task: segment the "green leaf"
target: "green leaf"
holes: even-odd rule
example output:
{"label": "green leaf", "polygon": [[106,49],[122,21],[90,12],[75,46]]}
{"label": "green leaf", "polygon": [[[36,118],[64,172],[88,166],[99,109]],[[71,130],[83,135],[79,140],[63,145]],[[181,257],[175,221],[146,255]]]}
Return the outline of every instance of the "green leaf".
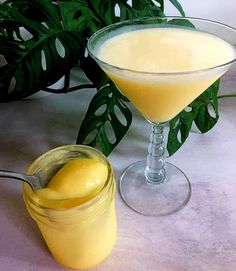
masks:
{"label": "green leaf", "polygon": [[163,16],[164,15],[163,11],[164,7],[163,1],[161,0],[154,1],[146,0],[133,0],[132,3],[132,8],[128,13],[127,19],[138,18],[142,17],[146,17]]}
{"label": "green leaf", "polygon": [[169,0],[176,8],[180,13],[182,16],[185,16],[185,13],[181,5],[178,1],[179,0]]}
{"label": "green leaf", "polygon": [[89,4],[89,0],[88,2],[84,0],[73,0],[75,1],[68,0],[64,0],[62,1],[57,1],[59,9],[60,9],[60,16],[62,20],[63,24],[65,30],[74,31],[82,30],[80,31],[85,32],[86,32],[86,35],[90,35],[96,31],[100,28],[100,21],[99,17],[95,14],[93,10],[91,10]]}
{"label": "green leaf", "polygon": [[[33,0],[8,0],[0,6],[0,54],[4,56],[7,64],[1,67],[0,84],[1,88],[0,95],[1,102],[19,99],[30,95],[42,89],[50,91],[49,86],[57,81],[66,74],[82,60],[86,44],[86,38],[103,26],[120,20],[143,16],[155,16],[160,14],[161,8],[156,6],[152,1],[134,1],[135,8],[130,6],[127,1],[121,0],[109,0],[103,1],[107,4],[101,5],[101,1],[69,0],[58,1],[42,0],[35,1]],[[115,7],[120,8],[120,18],[115,13]],[[57,92],[60,93],[65,92],[65,87]],[[64,55],[60,54],[60,49],[62,49]],[[101,78],[105,78],[102,74]],[[28,35],[27,39],[24,37]]]}
{"label": "green leaf", "polygon": [[195,28],[195,27],[189,20],[185,19],[171,19],[173,20],[169,20],[167,24],[181,26],[193,28]]}
{"label": "green leaf", "polygon": [[88,5],[91,11],[96,15],[99,20],[99,22],[100,28],[104,26],[112,23],[117,21],[117,19],[115,15],[115,6],[116,2],[111,0],[106,0],[104,4],[101,4],[101,1],[98,1],[88,0]]}
{"label": "green leaf", "polygon": [[[116,22],[134,18],[138,18],[146,16],[163,16],[163,0],[157,0],[155,4],[153,1],[147,0],[132,0],[132,6],[127,3],[127,0],[106,0],[104,5],[99,1],[88,0],[88,4],[90,8],[99,19],[100,21],[100,28],[105,26]],[[115,9],[118,13],[116,15]]]}
{"label": "green leaf", "polygon": [[[194,121],[200,132],[204,133],[210,130],[217,122],[219,117],[217,93],[218,93],[219,85],[220,80],[218,80],[213,84],[194,101],[184,110],[173,119],[170,122],[170,127],[168,135],[167,148],[168,152],[170,156],[174,154],[184,143],[188,137],[193,123]],[[209,109],[213,110],[213,117],[211,112],[209,112]]]}
{"label": "green leaf", "polygon": [[205,133],[212,129],[217,122],[219,118],[218,104],[218,100],[217,96],[219,88],[220,80],[217,80],[212,86],[200,96],[196,99],[195,103],[192,104],[193,109],[197,112],[194,121],[199,130],[203,133]]}
{"label": "green leaf", "polygon": [[[72,68],[73,68],[80,57],[84,52],[86,42],[80,33],[84,27],[81,22],[81,29],[78,24],[77,32],[68,29],[68,26],[63,25],[60,19],[60,13],[57,5],[48,0],[38,0],[37,3],[33,0],[18,1],[7,1],[0,7],[1,11],[0,30],[0,54],[4,56],[7,64],[0,68],[1,73],[0,78],[1,85],[0,100],[5,101],[13,100],[25,97],[49,86],[57,81],[63,76]],[[35,17],[31,14],[38,14]]]}
{"label": "green leaf", "polygon": [[97,148],[101,150],[105,155],[109,155],[115,147],[119,143],[126,133],[132,121],[132,115],[130,111],[124,102],[123,97],[118,91],[115,86],[111,83],[110,85],[107,85],[101,88],[93,98],[90,103],[86,116],[81,125],[77,140],[77,144],[86,144]]}
{"label": "green leaf", "polygon": [[81,67],[90,81],[93,82],[93,83],[97,90],[101,88],[110,82],[110,81],[106,74],[105,73],[93,59],[89,56],[87,57],[82,57],[80,63]]}
{"label": "green leaf", "polygon": [[135,9],[141,10],[155,7],[155,6],[159,8],[163,13],[164,9],[164,2],[161,0],[152,1],[148,0],[133,0],[132,3],[132,7]]}
{"label": "green leaf", "polygon": [[190,105],[189,110],[189,111],[184,110],[173,119],[169,122],[169,129],[167,145],[167,150],[170,156],[176,152],[183,144],[187,138],[191,129],[194,118],[194,113]]}

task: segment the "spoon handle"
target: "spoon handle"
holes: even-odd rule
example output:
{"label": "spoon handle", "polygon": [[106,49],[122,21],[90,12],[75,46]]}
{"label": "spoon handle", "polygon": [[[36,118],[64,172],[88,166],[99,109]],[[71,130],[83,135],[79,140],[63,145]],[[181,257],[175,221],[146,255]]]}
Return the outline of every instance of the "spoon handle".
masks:
{"label": "spoon handle", "polygon": [[[32,189],[37,189],[41,188],[41,186],[39,182],[37,177],[33,176],[30,176],[22,173],[16,172],[5,170],[0,169],[0,177],[10,178],[13,179],[17,179],[23,181],[27,183],[31,186]],[[35,180],[32,180],[33,179]]]}

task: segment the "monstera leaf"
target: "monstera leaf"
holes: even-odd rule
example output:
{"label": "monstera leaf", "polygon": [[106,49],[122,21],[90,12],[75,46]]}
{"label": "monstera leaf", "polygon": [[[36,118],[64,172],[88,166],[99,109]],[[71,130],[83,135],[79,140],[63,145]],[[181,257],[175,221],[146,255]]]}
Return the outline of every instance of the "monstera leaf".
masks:
{"label": "monstera leaf", "polygon": [[220,80],[218,80],[213,84],[202,94],[184,110],[173,119],[170,122],[170,127],[168,137],[167,148],[169,155],[174,154],[184,143],[188,137],[193,123],[195,123],[200,132],[205,133],[209,131],[217,122],[219,118],[218,103],[217,95],[218,93]]}
{"label": "monstera leaf", "polygon": [[[101,88],[91,101],[88,110],[87,114],[84,121],[83,121],[77,141],[78,143],[82,142],[95,147],[100,148],[105,155],[109,155],[111,151],[120,141],[124,135],[124,131],[126,131],[130,125],[132,121],[132,115],[130,111],[124,102],[126,100],[118,91],[114,85],[111,83]],[[83,133],[84,129],[88,132]]]}
{"label": "monstera leaf", "polygon": [[[15,1],[8,1],[1,5],[0,12],[0,47],[1,61],[0,80],[1,86],[0,97],[1,101],[7,101],[22,98],[36,92],[41,89],[45,89],[63,76],[68,75],[68,71],[73,68],[84,51],[86,41],[81,33],[87,26],[88,23],[91,29],[93,26],[92,22],[97,19],[87,12],[81,9],[81,5],[76,2],[69,2],[57,3],[47,0],[40,0],[34,1],[30,0],[22,1],[17,0]],[[72,18],[78,10],[81,12],[86,12],[86,17],[82,17],[74,21]]]}

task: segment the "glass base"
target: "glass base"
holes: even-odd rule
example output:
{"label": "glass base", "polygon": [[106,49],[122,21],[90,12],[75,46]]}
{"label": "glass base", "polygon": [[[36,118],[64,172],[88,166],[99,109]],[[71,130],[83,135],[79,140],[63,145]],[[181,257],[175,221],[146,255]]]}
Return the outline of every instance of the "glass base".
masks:
{"label": "glass base", "polygon": [[130,207],[137,212],[149,216],[163,216],[167,215],[172,214],[183,208],[189,200],[191,195],[191,186],[189,181],[187,177],[180,169],[173,165],[169,163],[165,164],[166,175],[165,179],[162,183],[152,184],[147,182],[144,174],[146,166],[146,159],[135,163],[129,166],[124,172],[121,177],[120,182],[120,192],[123,199],[127,204]]}

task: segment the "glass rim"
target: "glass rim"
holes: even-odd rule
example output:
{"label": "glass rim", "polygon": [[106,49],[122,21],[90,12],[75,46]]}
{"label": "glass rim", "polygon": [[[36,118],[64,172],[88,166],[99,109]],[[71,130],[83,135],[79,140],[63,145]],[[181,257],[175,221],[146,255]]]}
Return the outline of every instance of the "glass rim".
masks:
{"label": "glass rim", "polygon": [[[123,26],[128,25],[132,22],[136,22],[145,21],[156,19],[175,19],[186,20],[199,21],[217,25],[227,28],[232,31],[234,31],[236,36],[236,28],[233,27],[224,23],[219,22],[214,20],[195,17],[168,16],[157,16],[153,17],[147,17],[137,18],[126,20],[119,22],[111,24],[102,28],[97,31],[88,39],[87,46],[88,54],[97,62],[102,64],[103,66],[111,68],[118,71],[124,71],[135,74],[140,75],[163,76],[173,76],[188,75],[192,75],[214,70],[222,68],[232,64],[236,61],[236,52],[235,45],[230,44],[235,50],[235,55],[233,59],[222,64],[207,68],[201,69],[197,69],[192,71],[172,72],[156,72],[140,71],[132,69],[119,67],[120,66],[113,65],[101,60],[92,52],[91,48],[91,44],[94,38],[95,38],[103,32],[113,28],[118,28],[119,26]],[[181,26],[184,27],[186,26]]]}

